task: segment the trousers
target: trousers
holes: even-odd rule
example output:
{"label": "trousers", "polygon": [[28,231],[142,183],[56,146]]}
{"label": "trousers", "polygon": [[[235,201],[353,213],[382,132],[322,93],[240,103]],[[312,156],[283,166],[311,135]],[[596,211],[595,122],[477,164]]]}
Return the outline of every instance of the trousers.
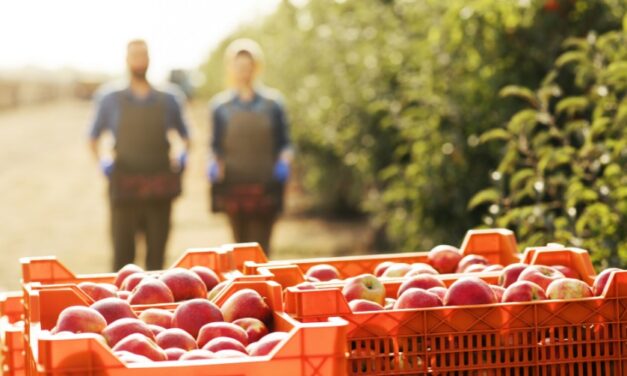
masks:
{"label": "trousers", "polygon": [[270,253],[270,240],[273,227],[276,220],[277,214],[273,212],[269,213],[227,213],[235,242],[258,242],[268,257]]}

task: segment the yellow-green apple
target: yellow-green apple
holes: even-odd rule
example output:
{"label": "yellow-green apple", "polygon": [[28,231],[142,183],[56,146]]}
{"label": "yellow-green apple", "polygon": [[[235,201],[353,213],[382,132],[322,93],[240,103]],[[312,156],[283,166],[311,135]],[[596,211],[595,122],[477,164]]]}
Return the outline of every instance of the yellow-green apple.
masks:
{"label": "yellow-green apple", "polygon": [[164,349],[173,348],[179,348],[188,351],[197,348],[197,343],[195,339],[190,334],[183,330],[179,328],[170,328],[163,331],[156,336],[156,342],[160,347]]}
{"label": "yellow-green apple", "polygon": [[522,263],[515,263],[508,265],[502,270],[498,280],[498,284],[505,288],[509,287],[512,284],[518,280],[520,273],[529,265]]}
{"label": "yellow-green apple", "polygon": [[516,281],[507,287],[504,293],[501,301],[509,303],[510,302],[525,302],[539,300],[546,300],[546,295],[544,291],[540,286],[535,283],[528,281]]}
{"label": "yellow-green apple", "polygon": [[331,265],[327,264],[318,264],[313,266],[308,269],[305,275],[308,277],[312,277],[316,278],[320,281],[329,281],[335,279],[340,279],[340,274],[337,268]]}
{"label": "yellow-green apple", "polygon": [[462,256],[458,248],[450,245],[438,245],[430,250],[428,253],[428,258],[429,264],[433,266],[439,273],[453,273],[457,268],[458,264],[462,258]]}
{"label": "yellow-green apple", "polygon": [[492,272],[501,271],[504,269],[503,265],[499,264],[494,264],[486,266],[483,270],[485,272]]}
{"label": "yellow-green apple", "polygon": [[564,278],[564,275],[560,272],[550,267],[541,265],[530,265],[525,268],[519,275],[518,280],[525,280],[536,283],[546,291],[550,283],[558,279]]}
{"label": "yellow-green apple", "polygon": [[212,300],[232,281],[226,280],[224,280],[219,283],[213,288],[209,291],[207,295],[207,299]]}
{"label": "yellow-green apple", "polygon": [[96,310],[85,306],[71,306],[66,308],[59,314],[54,332],[61,332],[66,331],[74,333],[101,333],[107,325],[105,318]]}
{"label": "yellow-green apple", "polygon": [[494,292],[497,302],[501,302],[502,297],[505,291],[505,288],[502,287],[497,285],[491,285],[492,284],[489,285],[493,292]]}
{"label": "yellow-green apple", "polygon": [[239,326],[246,332],[248,341],[250,343],[258,341],[261,337],[265,336],[269,331],[265,324],[261,321],[255,318],[242,318],[234,321],[232,323]]}
{"label": "yellow-green apple", "polygon": [[155,308],[150,308],[143,311],[139,314],[139,318],[146,323],[160,326],[164,328],[171,328],[172,325],[173,313],[165,309]]}
{"label": "yellow-green apple", "polygon": [[215,353],[219,351],[229,349],[239,351],[247,354],[246,347],[240,342],[230,337],[218,337],[212,339],[202,346],[202,349],[210,351]]}
{"label": "yellow-green apple", "polygon": [[411,269],[405,275],[405,277],[417,275],[422,274],[429,274],[436,275],[440,273],[434,268],[430,265],[425,263],[414,263],[410,265]]}
{"label": "yellow-green apple", "polygon": [[197,274],[204,283],[208,292],[219,283],[220,279],[218,275],[211,269],[205,266],[197,265],[190,268],[191,271]]}
{"label": "yellow-green apple", "polygon": [[114,353],[122,362],[127,364],[140,363],[147,363],[152,362],[152,360],[144,356],[136,354],[126,351],[114,351]]}
{"label": "yellow-green apple", "polygon": [[133,305],[141,305],[165,303],[174,303],[174,298],[173,294],[165,283],[159,280],[152,278],[145,278],[134,288],[129,299],[129,303]]}
{"label": "yellow-green apple", "polygon": [[212,322],[204,325],[200,330],[197,339],[198,346],[202,347],[214,338],[223,337],[229,337],[235,339],[245,346],[249,343],[248,336],[245,330],[241,327],[233,323],[227,322]]}
{"label": "yellow-green apple", "polygon": [[201,327],[209,322],[223,321],[223,315],[219,308],[213,303],[208,300],[199,298],[186,301],[182,303],[176,308],[172,322],[172,327],[176,327],[184,330],[195,338],[196,338]]}
{"label": "yellow-green apple", "polygon": [[167,355],[153,340],[139,333],[132,333],[115,344],[113,348],[114,351],[127,351],[139,355],[144,356],[154,361],[163,361],[167,360]]}
{"label": "yellow-green apple", "polygon": [[147,324],[138,319],[132,318],[122,318],[110,324],[102,331],[102,334],[111,348],[115,346],[119,341],[133,333],[139,333],[153,340],[156,338]]}
{"label": "yellow-green apple", "polygon": [[180,348],[174,347],[170,347],[172,348],[167,348],[164,350],[167,356],[167,360],[173,361],[174,360],[179,360],[182,355],[186,353],[186,350]]}
{"label": "yellow-green apple", "polygon": [[368,300],[362,299],[354,299],[349,302],[349,307],[352,312],[360,312],[375,311],[379,311],[385,308],[377,303]]}
{"label": "yellow-green apple", "polygon": [[442,302],[443,302],[447,291],[447,288],[445,287],[435,286],[437,287],[431,287],[426,290],[432,293],[433,293],[439,297]]}
{"label": "yellow-green apple", "polygon": [[458,273],[462,273],[471,265],[480,264],[485,265],[489,265],[489,261],[484,257],[480,255],[471,254],[464,256],[459,262],[456,271]]}
{"label": "yellow-green apple", "polygon": [[496,303],[496,297],[488,283],[476,277],[470,276],[466,276],[458,279],[450,285],[445,296],[444,304],[448,306],[459,305],[466,305],[489,304]]}
{"label": "yellow-green apple", "polygon": [[124,280],[120,288],[121,290],[126,291],[132,291],[143,279],[148,278],[154,278],[143,272],[138,272],[130,275],[126,278]]}
{"label": "yellow-green apple", "polygon": [[397,298],[405,291],[410,288],[420,288],[426,290],[433,287],[439,287],[446,288],[445,284],[441,280],[434,276],[429,274],[420,274],[407,279],[400,285],[397,291]]}
{"label": "yellow-green apple", "polygon": [[159,279],[167,285],[172,292],[175,301],[180,301],[198,298],[207,298],[207,288],[201,278],[195,273],[187,269],[181,268],[174,268],[167,270],[159,276]]}
{"label": "yellow-green apple", "polygon": [[229,349],[224,349],[226,350],[221,350],[214,353],[215,357],[218,359],[234,358],[238,358],[247,357],[248,355],[240,351]]}
{"label": "yellow-green apple", "polygon": [[113,292],[110,287],[106,287],[102,284],[91,282],[85,281],[87,282],[81,282],[76,286],[95,301],[97,301],[105,298],[116,297],[116,293],[114,289]]}
{"label": "yellow-green apple", "polygon": [[343,287],[342,292],[348,302],[355,299],[364,299],[372,301],[381,305],[383,305],[385,297],[385,289],[382,283],[372,274],[364,274],[348,279]]}
{"label": "yellow-green apple", "polygon": [[442,302],[440,298],[435,294],[424,289],[420,288],[413,288],[413,287],[404,291],[398,298],[394,306],[394,309],[405,309],[422,308],[435,307],[442,306]]}
{"label": "yellow-green apple", "polygon": [[225,321],[232,322],[238,319],[248,317],[256,318],[268,325],[272,317],[272,312],[270,308],[266,303],[264,298],[256,291],[251,289],[244,289],[237,291],[227,298],[221,306],[221,310]]}
{"label": "yellow-green apple", "polygon": [[127,264],[118,271],[115,279],[114,284],[119,288],[121,287],[124,280],[125,279],[130,275],[136,273],[145,271],[142,268],[134,264]]}
{"label": "yellow-green apple", "polygon": [[593,296],[591,287],[584,282],[580,280],[572,278],[561,278],[550,283],[546,290],[546,294],[549,299],[572,299],[585,298]]}
{"label": "yellow-green apple", "polygon": [[393,264],[395,263],[391,261],[383,261],[376,266],[374,270],[374,275],[378,277],[382,276],[386,269]]}
{"label": "yellow-green apple", "polygon": [[273,332],[261,338],[259,341],[249,344],[247,348],[247,351],[250,356],[261,356],[269,354],[279,343],[287,338],[289,334],[287,332],[283,332],[277,331],[278,332]]}
{"label": "yellow-green apple", "polygon": [[383,273],[381,277],[390,278],[401,277],[408,273],[411,269],[411,266],[407,263],[394,263],[388,267]]}
{"label": "yellow-green apple", "polygon": [[188,351],[179,358],[180,361],[193,360],[215,359],[214,353],[210,351],[206,350],[199,349],[195,349],[195,350]]}
{"label": "yellow-green apple", "polygon": [[578,272],[571,268],[567,266],[563,265],[552,265],[551,267],[561,272],[565,277],[569,278],[580,279],[580,276]]}
{"label": "yellow-green apple", "polygon": [[596,296],[601,296],[603,293],[606,285],[612,272],[616,271],[620,271],[622,269],[614,268],[609,268],[604,270],[596,276],[593,286],[593,294]]}
{"label": "yellow-green apple", "polygon": [[105,319],[108,325],[112,323],[119,319],[126,318],[137,318],[137,315],[133,311],[129,303],[125,300],[118,298],[106,298],[93,303],[90,307],[94,309],[100,313]]}

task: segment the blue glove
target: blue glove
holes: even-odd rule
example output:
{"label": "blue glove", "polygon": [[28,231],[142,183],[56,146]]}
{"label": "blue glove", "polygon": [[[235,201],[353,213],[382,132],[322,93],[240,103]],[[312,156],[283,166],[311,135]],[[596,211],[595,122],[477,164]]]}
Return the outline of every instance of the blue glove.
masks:
{"label": "blue glove", "polygon": [[287,180],[289,176],[290,172],[290,168],[288,164],[284,161],[282,160],[278,160],[275,165],[273,174],[275,179],[281,183],[285,183]]}
{"label": "blue glove", "polygon": [[184,171],[186,167],[187,163],[188,156],[186,151],[184,151],[180,153],[177,160],[178,162],[179,169],[180,171]]}
{"label": "blue glove", "polygon": [[217,182],[219,175],[219,167],[217,162],[215,161],[214,161],[209,164],[207,171],[207,176],[210,182],[213,183]]}
{"label": "blue glove", "polygon": [[100,167],[103,174],[108,178],[110,178],[113,171],[114,165],[113,161],[112,160],[107,158],[108,159],[101,159],[100,162]]}

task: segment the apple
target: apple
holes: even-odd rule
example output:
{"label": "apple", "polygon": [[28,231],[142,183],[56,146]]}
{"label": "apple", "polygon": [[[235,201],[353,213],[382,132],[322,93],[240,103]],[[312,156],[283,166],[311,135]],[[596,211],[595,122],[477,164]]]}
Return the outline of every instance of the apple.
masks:
{"label": "apple", "polygon": [[165,349],[174,348],[178,348],[182,349],[186,351],[192,350],[197,348],[197,343],[195,339],[187,332],[181,329],[177,328],[170,328],[163,331],[156,336],[156,342],[161,348]]}
{"label": "apple", "polygon": [[129,299],[129,303],[133,305],[160,304],[159,303],[174,303],[174,298],[173,294],[165,283],[159,280],[151,278],[146,278],[141,281],[133,290]]}
{"label": "apple", "polygon": [[207,295],[207,299],[212,300],[232,281],[226,280],[224,280],[219,283],[213,288],[209,291]]}
{"label": "apple", "polygon": [[127,264],[118,271],[115,279],[114,284],[119,288],[121,287],[124,280],[130,275],[135,273],[139,273],[144,271],[142,268],[134,264]]}
{"label": "apple", "polygon": [[309,277],[313,277],[317,279],[322,282],[340,278],[340,274],[338,270],[334,266],[327,264],[319,264],[315,265],[308,269],[305,275]]}
{"label": "apple", "polygon": [[505,290],[506,289],[502,287],[497,285],[489,285],[493,292],[494,292],[497,302],[501,302],[503,294],[504,294]]}
{"label": "apple", "polygon": [[212,339],[203,346],[202,349],[210,351],[215,352],[228,349],[239,351],[243,353],[247,354],[246,347],[240,342],[230,337],[217,337]]}
{"label": "apple", "polygon": [[563,265],[552,265],[551,267],[560,272],[566,277],[569,278],[580,279],[580,276],[578,272],[567,266]]}
{"label": "apple", "polygon": [[459,261],[456,271],[457,273],[461,273],[465,272],[465,269],[472,265],[476,264],[489,265],[489,261],[484,257],[480,255],[470,254],[465,256]]}
{"label": "apple", "polygon": [[196,338],[201,327],[209,322],[223,321],[223,315],[219,308],[213,303],[205,299],[192,299],[182,303],[176,308],[172,322],[172,327],[177,327],[186,331],[195,338]]}
{"label": "apple", "polygon": [[409,264],[405,263],[394,263],[388,267],[383,273],[381,277],[388,278],[402,277],[406,274],[411,270],[411,266]]}
{"label": "apple", "polygon": [[238,358],[247,357],[248,355],[240,351],[229,349],[224,349],[226,350],[221,350],[214,353],[215,357],[219,359],[232,358]]}
{"label": "apple", "polygon": [[316,288],[316,287],[313,283],[308,281],[304,281],[294,286],[296,289],[301,290],[315,290]]}
{"label": "apple", "polygon": [[494,264],[486,266],[483,270],[485,272],[492,272],[501,271],[504,269],[503,265],[499,264]]}
{"label": "apple", "polygon": [[376,266],[374,270],[374,275],[377,277],[381,277],[387,268],[393,264],[395,263],[391,261],[383,261]]}
{"label": "apple", "polygon": [[246,333],[249,344],[250,343],[258,341],[261,337],[265,336],[269,331],[265,324],[261,321],[257,319],[253,318],[243,318],[233,321],[233,324],[240,326]]}
{"label": "apple", "polygon": [[211,351],[199,349],[195,349],[187,352],[180,357],[179,359],[180,361],[193,360],[216,359],[214,355]]}
{"label": "apple", "polygon": [[489,285],[484,281],[476,277],[469,276],[460,278],[451,284],[444,299],[444,304],[448,306],[459,305],[465,305],[488,304],[496,303],[496,297]]}
{"label": "apple", "polygon": [[120,319],[125,318],[137,318],[130,305],[128,302],[119,298],[105,298],[94,303],[89,307],[94,309],[100,313],[105,319],[108,325]]}
{"label": "apple", "polygon": [[126,351],[115,351],[114,354],[123,362],[127,364],[140,363],[147,363],[152,362],[152,360],[144,356],[136,354]]}
{"label": "apple", "polygon": [[227,322],[214,322],[204,325],[200,330],[197,339],[198,346],[202,347],[214,338],[223,337],[229,337],[235,339],[245,346],[249,343],[248,336],[245,330],[241,327],[233,323]]}
{"label": "apple", "polygon": [[116,292],[111,290],[111,289],[100,284],[92,282],[81,282],[76,286],[80,289],[87,295],[95,301],[101,300],[105,298],[116,297]]}
{"label": "apple", "polygon": [[593,294],[596,296],[601,296],[603,293],[606,285],[612,272],[617,271],[621,271],[621,269],[615,268],[609,268],[604,270],[599,274],[597,275],[593,284]]}
{"label": "apple", "polygon": [[473,264],[471,265],[470,265],[464,269],[463,273],[476,273],[484,271],[486,269],[486,265],[480,264]]}
{"label": "apple", "polygon": [[380,305],[383,305],[386,295],[384,286],[373,274],[363,274],[347,280],[342,290],[342,294],[344,295],[348,302],[355,299],[364,299],[372,301]]}
{"label": "apple", "polygon": [[498,280],[498,284],[505,288],[509,287],[510,285],[518,280],[520,273],[529,265],[522,263],[515,263],[508,265],[502,270]]}
{"label": "apple", "polygon": [[428,253],[428,263],[435,268],[438,272],[443,274],[448,273],[453,273],[457,268],[458,264],[463,257],[458,248],[450,245],[438,245],[430,250]]}
{"label": "apple", "polygon": [[368,300],[362,299],[354,299],[349,302],[349,307],[352,312],[358,312],[377,311],[382,310],[385,308],[377,303]]}
{"label": "apple", "polygon": [[429,274],[420,274],[405,280],[399,287],[397,294],[397,298],[405,291],[410,288],[420,288],[426,290],[433,287],[439,287],[446,288],[445,284],[441,280],[434,276]]}
{"label": "apple", "polygon": [[167,360],[167,354],[151,339],[139,333],[133,333],[118,341],[113,347],[113,351],[128,351],[135,354],[143,356],[154,361],[163,361]]}
{"label": "apple", "polygon": [[593,296],[592,289],[584,282],[580,280],[572,278],[560,278],[562,279],[557,279],[550,283],[546,290],[546,294],[549,299],[574,299],[591,297]]}
{"label": "apple", "polygon": [[121,290],[117,292],[117,297],[124,300],[128,300],[130,298],[131,292],[129,291],[123,290]]}
{"label": "apple", "polygon": [[264,298],[256,291],[251,289],[242,289],[232,294],[222,305],[221,310],[224,317],[224,321],[232,322],[238,319],[247,317],[256,318],[268,325],[268,324],[272,318],[272,312],[270,308],[266,303]]}
{"label": "apple", "polygon": [[530,265],[525,268],[519,275],[518,280],[525,280],[536,283],[546,291],[549,284],[553,281],[557,279],[564,278],[564,275],[560,272],[550,267],[541,265]]}
{"label": "apple", "polygon": [[183,349],[175,347],[170,347],[172,348],[167,348],[164,350],[167,356],[167,360],[171,361],[175,360],[179,360],[182,355],[186,353],[187,352]]}
{"label": "apple", "polygon": [[306,282],[320,282],[320,280],[314,277],[310,276],[304,276],[305,283]]}
{"label": "apple", "polygon": [[412,276],[422,274],[429,274],[436,275],[440,273],[430,265],[425,263],[414,263],[409,266],[411,267],[410,271],[405,274],[405,277],[410,276]]}
{"label": "apple", "polygon": [[439,297],[441,301],[445,301],[444,300],[447,290],[447,288],[445,287],[435,286],[437,287],[431,287],[426,290],[432,293],[433,293]]}
{"label": "apple", "polygon": [[102,331],[102,334],[109,345],[109,346],[113,347],[122,339],[134,333],[142,334],[152,340],[154,340],[155,336],[146,323],[136,318],[122,318],[110,324]]}
{"label": "apple", "polygon": [[423,308],[442,306],[442,302],[440,298],[435,294],[424,289],[420,288],[413,288],[413,287],[404,291],[398,298],[394,306],[394,309],[400,309]]}
{"label": "apple", "polygon": [[126,291],[132,291],[143,279],[148,278],[152,278],[154,277],[150,277],[148,274],[141,272],[137,272],[139,273],[134,273],[130,275],[126,278],[125,279],[120,288],[121,290]]}
{"label": "apple", "polygon": [[143,311],[139,314],[139,318],[146,323],[160,326],[164,328],[171,328],[172,325],[173,313],[169,311],[164,309],[154,308],[150,308]]}
{"label": "apple", "polygon": [[59,314],[54,332],[62,332],[66,331],[74,333],[101,333],[107,325],[105,318],[96,310],[92,308],[81,306],[72,306],[66,308]]}
{"label": "apple", "polygon": [[160,333],[164,331],[166,329],[162,327],[157,325],[151,324],[147,324],[148,327],[151,331],[155,337]]}
{"label": "apple", "polygon": [[247,351],[250,356],[261,356],[269,354],[278,344],[289,336],[289,333],[277,331],[278,332],[273,332],[265,336],[258,341],[250,344],[247,348]]}
{"label": "apple", "polygon": [[219,277],[213,270],[209,268],[204,266],[196,265],[189,269],[191,271],[197,274],[204,283],[208,292],[217,285],[220,281]]}
{"label": "apple", "polygon": [[195,273],[189,270],[182,268],[173,268],[166,271],[158,277],[159,279],[167,285],[172,292],[175,301],[180,301],[198,298],[207,298],[207,287],[201,278]]}
{"label": "apple", "polygon": [[546,295],[544,291],[540,286],[535,283],[527,281],[517,281],[508,286],[503,294],[501,302],[525,302],[538,300],[542,300],[546,299]]}

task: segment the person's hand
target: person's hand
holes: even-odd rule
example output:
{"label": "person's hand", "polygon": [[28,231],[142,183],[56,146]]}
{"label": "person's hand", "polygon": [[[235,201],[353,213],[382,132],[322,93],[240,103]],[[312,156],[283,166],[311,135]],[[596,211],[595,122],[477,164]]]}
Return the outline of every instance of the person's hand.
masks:
{"label": "person's hand", "polygon": [[290,167],[288,163],[283,160],[279,159],[276,163],[274,167],[274,170],[273,175],[276,180],[282,183],[285,183],[289,177],[290,171]]}
{"label": "person's hand", "polygon": [[187,164],[188,156],[187,152],[186,151],[182,151],[179,155],[177,159],[177,161],[178,167],[181,172],[185,170]]}
{"label": "person's hand", "polygon": [[222,180],[222,175],[221,168],[217,161],[213,160],[209,165],[207,169],[207,176],[210,182],[213,183],[220,182],[218,181]]}
{"label": "person's hand", "polygon": [[104,158],[100,160],[99,165],[100,163],[100,168],[103,174],[108,178],[110,178],[113,171],[114,165],[113,160],[112,160],[108,158]]}

